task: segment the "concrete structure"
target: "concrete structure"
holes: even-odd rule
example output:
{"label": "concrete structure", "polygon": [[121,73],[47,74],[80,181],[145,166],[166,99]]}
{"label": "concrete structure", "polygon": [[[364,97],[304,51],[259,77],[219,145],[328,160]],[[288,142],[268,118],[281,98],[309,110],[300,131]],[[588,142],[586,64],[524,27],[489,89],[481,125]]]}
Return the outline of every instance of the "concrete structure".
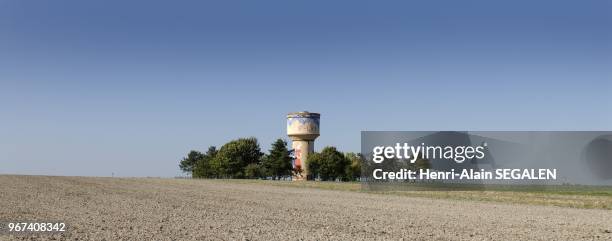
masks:
{"label": "concrete structure", "polygon": [[307,180],[312,179],[308,170],[306,163],[307,158],[309,154],[314,152],[314,141],[319,135],[320,114],[305,111],[301,112],[295,112],[287,114],[287,133],[292,141],[292,147],[294,151],[295,160],[294,161],[294,168],[302,170],[302,172],[294,175],[293,180]]}

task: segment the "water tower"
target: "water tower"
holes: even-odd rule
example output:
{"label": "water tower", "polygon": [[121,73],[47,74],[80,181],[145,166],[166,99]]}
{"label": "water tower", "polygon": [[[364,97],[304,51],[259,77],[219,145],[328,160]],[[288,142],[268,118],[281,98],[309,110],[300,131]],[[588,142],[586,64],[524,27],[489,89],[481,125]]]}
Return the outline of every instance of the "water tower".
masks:
{"label": "water tower", "polygon": [[302,173],[294,175],[293,180],[305,180],[312,179],[308,170],[306,163],[307,158],[309,154],[314,152],[314,141],[319,135],[320,114],[304,111],[302,112],[295,112],[287,114],[287,135],[291,138],[295,159],[293,164],[294,168],[302,170]]}

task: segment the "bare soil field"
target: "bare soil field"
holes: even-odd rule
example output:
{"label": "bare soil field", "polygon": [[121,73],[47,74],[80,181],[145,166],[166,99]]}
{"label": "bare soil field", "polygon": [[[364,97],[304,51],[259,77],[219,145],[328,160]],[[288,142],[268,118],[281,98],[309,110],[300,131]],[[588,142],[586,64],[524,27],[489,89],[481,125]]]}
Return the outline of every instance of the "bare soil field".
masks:
{"label": "bare soil field", "polygon": [[192,180],[184,179],[64,177],[0,175],[0,221],[62,221],[68,224],[67,232],[59,234],[20,234],[16,235],[0,234],[0,240],[390,240],[612,240],[612,210],[587,209],[508,203],[416,197],[313,188],[296,188],[291,186],[221,180]]}

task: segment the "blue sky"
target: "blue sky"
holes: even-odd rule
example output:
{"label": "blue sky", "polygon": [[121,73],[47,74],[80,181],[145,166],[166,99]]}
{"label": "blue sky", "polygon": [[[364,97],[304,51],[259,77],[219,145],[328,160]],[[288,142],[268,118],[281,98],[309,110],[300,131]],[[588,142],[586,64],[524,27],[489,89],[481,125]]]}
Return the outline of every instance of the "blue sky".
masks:
{"label": "blue sky", "polygon": [[612,130],[612,1],[230,1],[0,1],[0,173],[100,176],[175,176],[180,174],[176,163],[191,149],[201,150],[240,137],[256,136],[266,151],[274,139],[285,136],[285,113],[306,110],[321,112],[321,136],[316,143],[316,150],[331,144],[344,151],[359,151],[360,130]]}

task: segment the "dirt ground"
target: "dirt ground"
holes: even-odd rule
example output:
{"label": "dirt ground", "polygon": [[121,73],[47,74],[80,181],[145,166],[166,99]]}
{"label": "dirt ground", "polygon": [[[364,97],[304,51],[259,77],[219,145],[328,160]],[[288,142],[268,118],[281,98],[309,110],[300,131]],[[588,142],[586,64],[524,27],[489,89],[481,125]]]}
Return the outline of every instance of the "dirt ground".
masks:
{"label": "dirt ground", "polygon": [[60,234],[25,234],[11,235],[0,233],[0,240],[208,240],[431,240],[612,240],[612,211],[469,201],[434,199],[378,194],[231,182],[220,180],[192,180],[170,179],[22,176],[0,175],[0,221],[61,221],[67,223],[67,232]]}

